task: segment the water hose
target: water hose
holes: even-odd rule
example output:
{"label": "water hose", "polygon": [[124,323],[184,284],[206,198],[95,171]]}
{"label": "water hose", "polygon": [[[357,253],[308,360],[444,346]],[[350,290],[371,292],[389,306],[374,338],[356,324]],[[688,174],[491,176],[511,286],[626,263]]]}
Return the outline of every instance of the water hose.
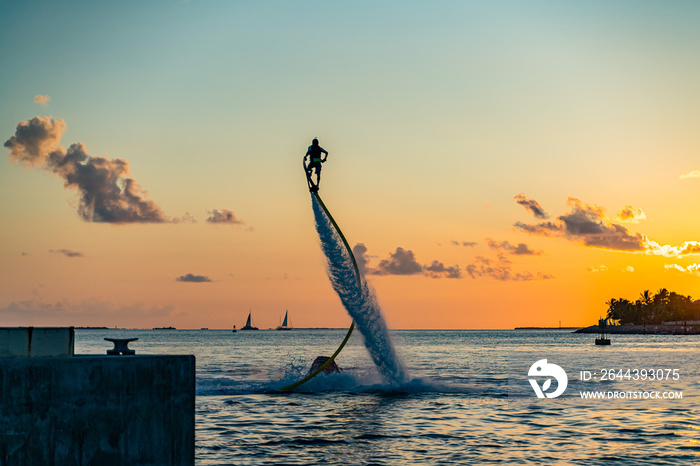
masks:
{"label": "water hose", "polygon": [[[352,250],[338,225],[323,202],[317,190],[311,190],[312,194],[319,203],[328,218],[331,222],[336,232],[341,239],[352,261],[356,276],[358,288],[361,293],[362,287],[362,283],[360,271]],[[331,364],[346,344],[354,329],[355,324],[353,320],[343,340],[338,348],[330,358],[329,358],[314,371],[302,379],[290,385],[283,387],[281,391],[289,391],[299,386],[313,378],[320,373]],[[310,189],[313,185],[307,171],[307,179]]]}

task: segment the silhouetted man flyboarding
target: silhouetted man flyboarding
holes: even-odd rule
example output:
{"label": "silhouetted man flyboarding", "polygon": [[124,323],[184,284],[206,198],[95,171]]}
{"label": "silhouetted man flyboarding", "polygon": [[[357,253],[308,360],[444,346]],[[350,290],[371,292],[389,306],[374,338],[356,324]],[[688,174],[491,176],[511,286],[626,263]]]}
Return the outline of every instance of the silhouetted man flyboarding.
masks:
{"label": "silhouetted man flyboarding", "polygon": [[[304,157],[304,163],[309,157],[309,163],[305,165],[306,173],[311,192],[318,192],[320,180],[320,175],[323,163],[327,160],[328,152],[320,146],[318,140],[314,138]],[[311,179],[312,172],[315,168],[316,176],[316,183],[314,184]],[[322,159],[322,154],[326,155]]]}

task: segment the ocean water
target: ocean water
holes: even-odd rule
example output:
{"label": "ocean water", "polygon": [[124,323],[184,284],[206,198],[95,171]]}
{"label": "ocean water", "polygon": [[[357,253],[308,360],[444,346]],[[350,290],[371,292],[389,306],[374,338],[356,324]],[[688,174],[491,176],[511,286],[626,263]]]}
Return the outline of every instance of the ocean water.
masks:
{"label": "ocean water", "polygon": [[[140,338],[129,346],[139,354],[195,354],[197,367],[196,434],[196,465],[281,465],[532,464],[700,464],[700,337],[663,335],[613,335],[611,347],[595,347],[592,335],[573,334],[567,331],[463,331],[411,330],[390,332],[396,352],[407,375],[404,384],[389,384],[377,370],[359,334],[355,333],[337,359],[343,373],[319,376],[290,393],[278,389],[303,377],[317,355],[330,355],[343,338],[346,330],[239,331],[219,330],[76,330],[76,354],[103,354],[111,345],[102,338]],[[561,397],[539,399],[528,379],[535,379],[545,393],[553,393],[557,380],[547,390],[544,378],[527,375],[542,358],[564,369],[569,382]],[[580,392],[624,393],[625,399],[583,399]],[[674,399],[642,398],[648,396],[670,396]],[[601,381],[603,371],[615,376]]]}

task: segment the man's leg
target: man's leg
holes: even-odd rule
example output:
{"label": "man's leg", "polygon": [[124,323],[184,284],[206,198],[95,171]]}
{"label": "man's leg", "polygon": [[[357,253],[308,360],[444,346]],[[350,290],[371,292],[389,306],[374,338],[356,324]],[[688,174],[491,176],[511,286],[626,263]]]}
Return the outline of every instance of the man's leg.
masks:
{"label": "man's leg", "polygon": [[316,178],[317,176],[316,186],[318,187],[320,183],[321,166],[320,164],[316,166]]}

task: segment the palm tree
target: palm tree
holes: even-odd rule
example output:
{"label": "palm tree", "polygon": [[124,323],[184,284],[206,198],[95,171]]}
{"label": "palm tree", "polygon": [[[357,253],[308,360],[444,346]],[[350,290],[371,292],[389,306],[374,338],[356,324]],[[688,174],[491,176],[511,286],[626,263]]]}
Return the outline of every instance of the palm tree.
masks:
{"label": "palm tree", "polygon": [[670,312],[669,306],[670,304],[670,296],[669,292],[666,288],[662,288],[657,291],[656,295],[653,296],[653,314],[651,319],[652,323],[661,323],[669,318]]}
{"label": "palm tree", "polygon": [[620,320],[620,316],[617,315],[616,310],[616,306],[618,301],[614,298],[612,298],[604,304],[608,305],[608,308],[606,317],[611,320]]}
{"label": "palm tree", "polygon": [[607,319],[614,321],[619,321],[620,324],[633,323],[635,318],[634,306],[628,299],[614,299],[614,298],[605,303],[608,305]]}
{"label": "palm tree", "polygon": [[642,325],[646,328],[646,324],[659,323],[666,321],[683,321],[686,328],[688,320],[700,320],[700,300],[695,301],[689,296],[685,296],[674,292],[670,292],[665,288],[661,288],[655,295],[648,290],[643,291],[635,302],[622,298],[618,299],[612,298],[607,301],[607,319],[622,324]]}
{"label": "palm tree", "polygon": [[652,305],[646,303],[642,300],[637,300],[635,303],[635,308],[634,313],[635,317],[634,321],[635,325],[641,325],[645,326],[652,312]]}
{"label": "palm tree", "polygon": [[695,309],[695,305],[691,297],[692,296],[684,296],[671,291],[669,298],[669,308],[671,316],[670,320],[680,321],[684,321],[684,328],[687,332],[687,321],[692,319]]}

